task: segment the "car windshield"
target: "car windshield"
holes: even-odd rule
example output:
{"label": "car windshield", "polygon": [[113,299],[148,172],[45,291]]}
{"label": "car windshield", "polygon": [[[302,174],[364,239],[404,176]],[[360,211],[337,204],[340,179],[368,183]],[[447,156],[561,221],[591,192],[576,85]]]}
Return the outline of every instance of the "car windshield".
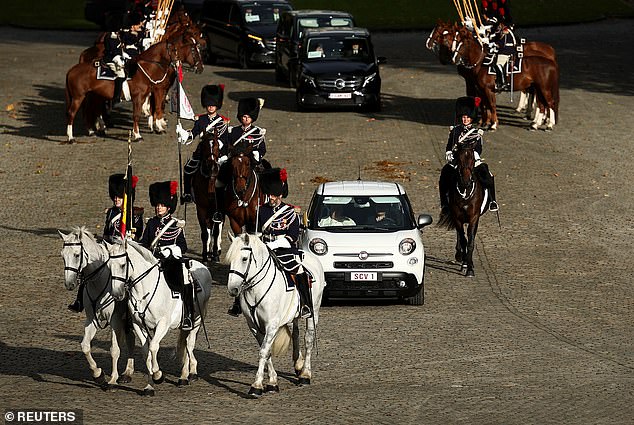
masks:
{"label": "car windshield", "polygon": [[355,37],[340,38],[328,37],[314,37],[307,40],[306,53],[307,60],[316,59],[314,60],[326,59],[358,61],[367,63],[371,62],[370,52],[368,47],[368,43],[367,39]]}
{"label": "car windshield", "polygon": [[347,17],[335,17],[326,16],[322,17],[299,18],[298,22],[298,38],[301,38],[303,36],[304,30],[309,29],[315,28],[330,27],[350,27],[354,26],[352,19]]}
{"label": "car windshield", "polygon": [[313,222],[312,228],[339,231],[353,230],[376,231],[392,231],[410,229],[414,226],[409,204],[405,198],[400,196],[324,196],[317,199],[312,212]]}
{"label": "car windshield", "polygon": [[249,5],[242,7],[244,19],[247,24],[252,26],[267,25],[277,25],[280,17],[281,13],[291,9],[288,5],[281,4],[263,5],[253,4],[255,5]]}

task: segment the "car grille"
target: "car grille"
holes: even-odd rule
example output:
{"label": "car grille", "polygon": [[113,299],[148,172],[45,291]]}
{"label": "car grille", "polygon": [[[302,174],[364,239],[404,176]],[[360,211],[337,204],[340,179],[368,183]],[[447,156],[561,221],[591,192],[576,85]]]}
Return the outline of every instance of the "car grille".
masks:
{"label": "car grille", "polygon": [[360,262],[334,262],[334,268],[337,269],[389,269],[394,267],[393,262],[389,261],[370,262],[364,261],[363,262],[359,261]]}
{"label": "car grille", "polygon": [[270,50],[275,50],[276,48],[276,42],[273,38],[273,40],[264,40],[265,47]]}
{"label": "car grille", "polygon": [[364,78],[358,77],[339,77],[341,78],[327,79],[321,79],[317,80],[317,83],[322,90],[329,91],[348,91],[358,89],[360,88]]}

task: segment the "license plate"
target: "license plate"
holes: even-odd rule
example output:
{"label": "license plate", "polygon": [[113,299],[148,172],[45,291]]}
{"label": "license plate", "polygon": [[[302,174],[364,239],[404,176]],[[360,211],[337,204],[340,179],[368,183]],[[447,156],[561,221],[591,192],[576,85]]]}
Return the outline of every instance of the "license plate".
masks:
{"label": "license plate", "polygon": [[377,281],[377,272],[352,272],[350,277],[351,281]]}
{"label": "license plate", "polygon": [[332,99],[351,99],[352,97],[352,93],[329,93],[329,98]]}

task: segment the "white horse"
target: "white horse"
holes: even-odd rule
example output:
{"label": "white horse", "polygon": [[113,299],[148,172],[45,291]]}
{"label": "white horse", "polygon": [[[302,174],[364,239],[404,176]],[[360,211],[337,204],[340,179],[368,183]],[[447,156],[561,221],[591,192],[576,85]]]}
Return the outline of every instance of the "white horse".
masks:
{"label": "white horse", "polygon": [[[120,301],[128,294],[128,307],[132,315],[134,330],[142,345],[148,371],[148,383],[144,390],[145,395],[154,396],[153,382],[159,384],[163,382],[164,376],[158,364],[158,352],[161,341],[170,329],[182,328],[183,311],[183,302],[180,296],[174,296],[166,281],[159,262],[150,251],[135,242],[129,241],[108,245],[110,257],[109,265],[112,276],[112,295]],[[199,314],[191,331],[180,330],[177,347],[177,357],[183,363],[178,385],[186,385],[197,379],[197,361],[194,355],[196,336],[205,317],[206,309],[211,293],[212,279],[210,272],[202,263],[192,260],[190,260],[189,273],[183,278],[190,279],[192,285],[196,282],[194,304],[195,312]]]}
{"label": "white horse", "polygon": [[234,238],[223,262],[230,264],[228,283],[228,291],[231,296],[239,296],[243,313],[249,328],[260,345],[258,368],[256,378],[249,391],[249,395],[257,397],[263,393],[264,368],[266,364],[269,377],[266,392],[279,392],[276,373],[270,356],[282,354],[288,349],[291,337],[289,325],[293,324],[292,336],[294,369],[300,384],[309,384],[312,376],[311,356],[315,343],[315,335],[325,282],[324,273],[320,263],[311,255],[306,255],[303,262],[304,267],[313,277],[312,294],[314,317],[306,320],[306,329],[303,348],[299,343],[299,312],[300,302],[297,290],[289,289],[285,274],[278,266],[266,245],[258,237],[244,233]]}
{"label": "white horse", "polygon": [[[109,270],[107,266],[108,258],[108,253],[105,247],[97,242],[92,234],[84,226],[75,229],[69,234],[59,233],[64,243],[61,253],[65,266],[64,270],[66,288],[70,291],[75,289],[78,283],[84,283],[83,302],[85,308],[86,318],[84,324],[84,336],[81,344],[82,350],[88,362],[94,380],[101,386],[108,386],[117,383],[127,383],[131,381],[134,370],[133,352],[135,343],[134,335],[131,328],[127,327],[127,311],[125,303],[116,303],[110,293],[111,286]],[[107,383],[102,369],[98,367],[91,353],[91,342],[98,330],[106,328],[109,324],[112,330],[111,345],[112,371],[111,378]],[[118,362],[120,355],[120,345],[125,341],[127,348],[127,365],[123,375],[119,378],[118,369]]]}

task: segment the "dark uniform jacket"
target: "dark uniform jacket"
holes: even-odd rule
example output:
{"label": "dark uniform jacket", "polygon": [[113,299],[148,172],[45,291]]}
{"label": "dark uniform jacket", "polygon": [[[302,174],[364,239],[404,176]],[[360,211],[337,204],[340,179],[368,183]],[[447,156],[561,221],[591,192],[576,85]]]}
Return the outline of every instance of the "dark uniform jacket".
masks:
{"label": "dark uniform jacket", "polygon": [[446,147],[446,151],[452,151],[460,144],[469,144],[474,143],[474,149],[480,156],[482,153],[482,137],[477,128],[472,125],[464,126],[463,124],[459,124],[450,131]]}
{"label": "dark uniform jacket", "polygon": [[143,51],[142,43],[143,37],[143,33],[139,32],[131,31],[129,28],[124,30],[120,31],[119,35],[123,46],[123,51],[133,58]]}
{"label": "dark uniform jacket", "polygon": [[[122,210],[114,206],[107,210],[104,228],[103,237],[108,243],[112,243],[117,239],[121,239],[120,227],[122,214]],[[132,227],[135,227],[135,234],[134,239],[138,241],[142,237],[144,225],[143,222],[143,208],[134,208],[133,221]]]}
{"label": "dark uniform jacket", "polygon": [[[182,228],[177,227],[177,223],[175,221],[161,236],[157,243],[155,248],[171,245],[176,245],[180,248],[183,255],[187,252],[187,245]],[[151,249],[151,244],[156,237],[169,222],[173,218],[171,214],[168,214],[161,218],[155,216],[148,220],[146,227],[140,242],[146,248]],[[154,254],[160,250],[155,249]]]}
{"label": "dark uniform jacket", "polygon": [[[214,117],[211,117],[207,114],[201,116],[197,119],[191,132],[194,139],[197,137],[203,138],[203,136],[208,135],[210,144],[213,140],[214,129],[217,129],[220,152],[220,156],[227,155],[228,149],[229,132],[227,122],[228,124],[229,119],[217,113]],[[200,151],[200,145],[201,141],[196,150],[195,159],[199,159]]]}
{"label": "dark uniform jacket", "polygon": [[[274,251],[285,270],[294,273],[298,272],[300,265],[297,260],[297,256],[301,253],[298,247],[299,229],[299,218],[293,207],[282,202],[280,205],[274,208],[267,204],[262,205],[259,210],[258,222],[261,227],[260,230],[263,235],[263,242],[269,242],[281,238],[286,238],[290,244],[290,248],[279,248]],[[279,214],[268,224],[269,220],[280,210],[284,210]]]}
{"label": "dark uniform jacket", "polygon": [[266,153],[265,134],[266,130],[254,125],[252,125],[245,129],[241,126],[235,126],[231,128],[229,138],[229,143],[231,147],[246,146],[249,144],[253,147],[253,151],[259,151],[259,157],[256,161],[256,165],[260,163]]}

